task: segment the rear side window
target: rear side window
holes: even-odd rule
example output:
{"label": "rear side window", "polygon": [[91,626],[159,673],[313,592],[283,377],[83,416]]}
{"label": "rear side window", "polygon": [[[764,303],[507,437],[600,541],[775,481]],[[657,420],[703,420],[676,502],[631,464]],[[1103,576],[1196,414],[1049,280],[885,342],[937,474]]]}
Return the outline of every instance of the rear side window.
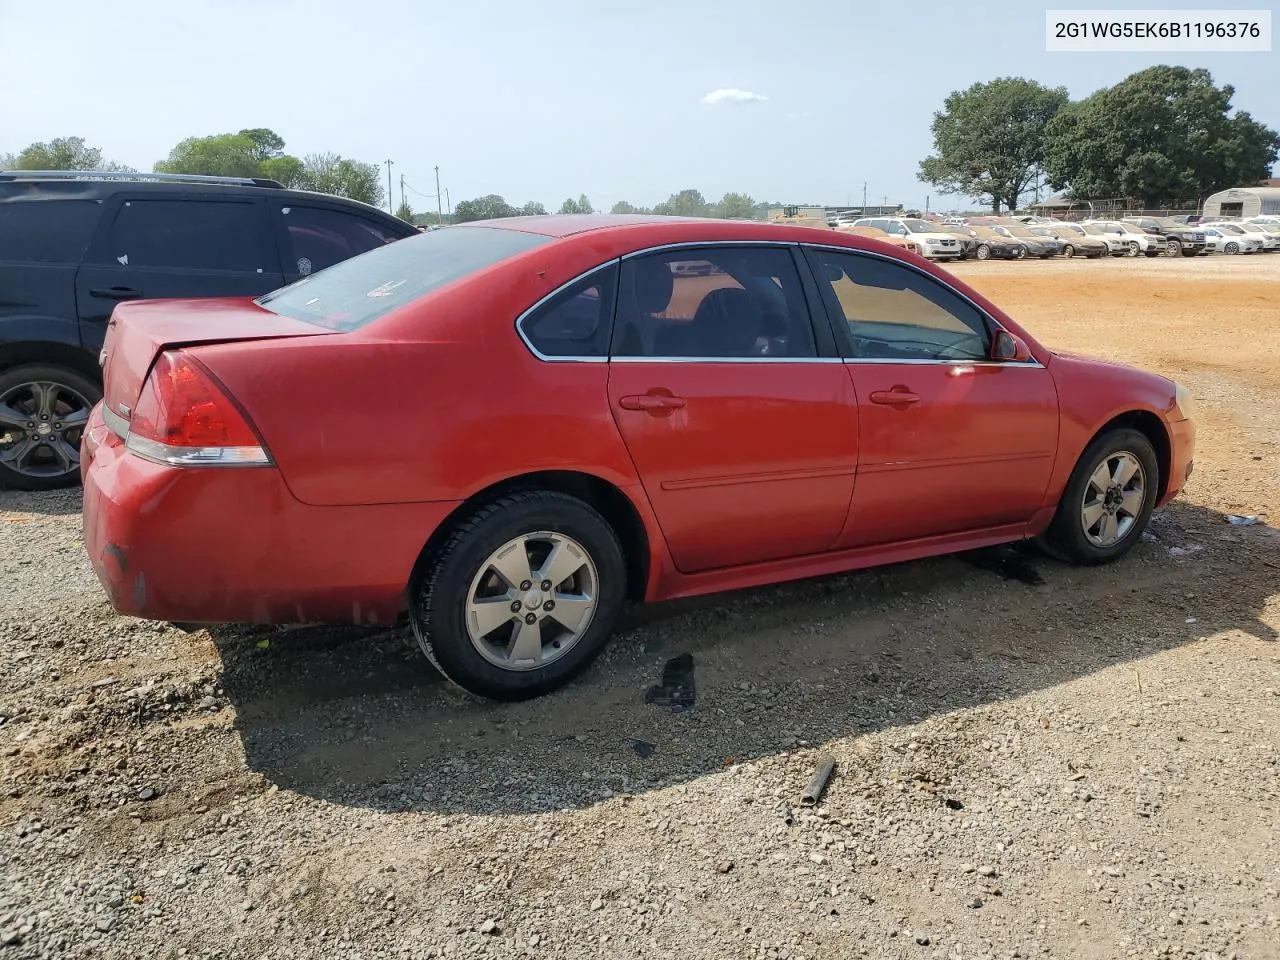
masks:
{"label": "rear side window", "polygon": [[355,330],[430,292],[521,253],[551,242],[549,237],[506,229],[464,226],[422,233],[342,262],[264,296],[256,303],[278,314],[343,332]]}
{"label": "rear side window", "polygon": [[269,269],[271,259],[265,230],[264,209],[256,202],[152,200],[127,200],[118,211],[105,247],[100,251],[104,262],[114,261],[128,267],[195,269],[235,272],[260,272]]}
{"label": "rear side window", "polygon": [[521,331],[529,343],[538,353],[547,358],[582,358],[605,357],[608,353],[617,271],[617,266],[609,266],[584,277],[534,309],[520,324]]}
{"label": "rear side window", "polygon": [[84,200],[13,200],[0,203],[0,261],[37,262],[79,264],[90,240],[101,210],[100,203]]}
{"label": "rear side window", "polygon": [[402,235],[391,230],[387,226],[353,214],[327,208],[285,203],[279,208],[285,225],[289,243],[289,253],[285,268],[287,272],[306,276],[399,239]]}

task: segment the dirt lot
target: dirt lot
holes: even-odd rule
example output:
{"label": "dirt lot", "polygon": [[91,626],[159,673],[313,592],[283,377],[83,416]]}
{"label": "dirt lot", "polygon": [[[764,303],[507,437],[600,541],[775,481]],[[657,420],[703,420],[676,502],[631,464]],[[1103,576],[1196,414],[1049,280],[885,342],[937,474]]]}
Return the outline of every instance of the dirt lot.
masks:
{"label": "dirt lot", "polygon": [[[80,551],[78,495],[0,495],[0,957],[402,957],[961,958],[1280,957],[1280,535],[1271,525],[1233,526],[1225,515],[1280,513],[1280,256],[1182,261],[958,264],[960,272],[1053,345],[1140,363],[1183,379],[1201,400],[1197,471],[1184,497],[1157,516],[1146,541],[1118,567],[1084,571],[1017,555],[994,567],[948,558],[654,609],[639,615],[585,680],[540,702],[504,707],[469,702],[437,679],[400,632],[229,629],[192,634],[111,615]],[[669,657],[693,656],[698,702],[685,713],[645,702]],[[822,750],[839,765],[822,805],[807,811],[797,801]]]}

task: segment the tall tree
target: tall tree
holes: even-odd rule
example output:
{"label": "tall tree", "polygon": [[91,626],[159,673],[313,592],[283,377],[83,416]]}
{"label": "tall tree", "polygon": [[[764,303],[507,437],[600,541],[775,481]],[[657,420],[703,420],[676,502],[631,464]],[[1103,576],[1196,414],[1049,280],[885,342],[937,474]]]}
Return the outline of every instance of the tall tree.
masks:
{"label": "tall tree", "polygon": [[519,215],[525,216],[540,215],[547,215],[547,211],[541,202],[529,201],[520,208]]}
{"label": "tall tree", "polygon": [[756,203],[750,196],[740,193],[726,193],[720,201],[714,206],[714,215],[721,218],[730,219],[754,219]]}
{"label": "tall tree", "polygon": [[306,189],[342,196],[376,206],[381,206],[385,196],[381,181],[380,171],[377,165],[344,158],[334,152],[319,154],[310,154],[304,159],[301,186]]}
{"label": "tall tree", "polygon": [[1166,200],[1189,199],[1234,186],[1249,185],[1268,177],[1280,151],[1280,135],[1242,111],[1231,112],[1232,86],[1216,87],[1208,70],[1161,65],[1145,69],[1068,107],[1049,124],[1044,166],[1050,185],[1056,189],[1068,188],[1077,199],[1130,197],[1150,206]]}
{"label": "tall tree", "polygon": [[518,215],[518,210],[511,206],[501,195],[491,194],[472,200],[462,201],[455,205],[453,219],[455,223],[460,223],[480,220],[504,218]]}
{"label": "tall tree", "polygon": [[617,201],[612,206],[610,212],[615,215],[622,214],[648,214],[652,212],[649,208],[642,207],[638,207],[626,201]]}
{"label": "tall tree", "polygon": [[32,170],[99,170],[123,172],[134,172],[131,167],[104,160],[101,149],[88,146],[82,137],[64,137],[45,142],[31,144],[10,161],[15,169]]}
{"label": "tall tree", "polygon": [[181,174],[238,177],[261,177],[262,147],[246,132],[186,138],[173,147],[166,159],[155,164],[155,172]]}
{"label": "tall tree", "polygon": [[580,194],[577,203],[577,212],[580,214],[592,214],[595,212],[592,204],[585,194]]}
{"label": "tall tree", "polygon": [[918,179],[945,192],[963,194],[989,202],[994,213],[1003,205],[1014,210],[1025,192],[1034,184],[1045,155],[1046,126],[1069,101],[1066,88],[1048,88],[1034,81],[1008,76],[951,93],[931,121],[935,153],[919,163]]}
{"label": "tall tree", "polygon": [[685,189],[671,196],[653,209],[654,214],[669,216],[703,217],[709,214],[709,206],[700,191],[693,189]]}
{"label": "tall tree", "polygon": [[395,216],[409,223],[414,223],[414,215],[410,206],[406,201],[402,201],[395,213]]}

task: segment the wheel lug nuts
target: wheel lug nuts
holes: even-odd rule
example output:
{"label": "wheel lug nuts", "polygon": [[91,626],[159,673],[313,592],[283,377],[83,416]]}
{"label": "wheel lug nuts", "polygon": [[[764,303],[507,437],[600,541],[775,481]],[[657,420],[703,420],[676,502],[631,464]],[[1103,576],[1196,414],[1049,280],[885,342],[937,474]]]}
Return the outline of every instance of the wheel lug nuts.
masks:
{"label": "wheel lug nuts", "polygon": [[529,591],[532,587],[532,582],[529,580],[524,580],[520,585],[520,589],[523,591]]}
{"label": "wheel lug nuts", "polygon": [[531,625],[535,623],[538,619],[535,613],[528,613],[524,618],[526,623]]}
{"label": "wheel lug nuts", "polygon": [[540,589],[545,592],[549,592],[552,588],[553,584],[548,580],[543,580],[540,585]]}
{"label": "wheel lug nuts", "polygon": [[554,602],[549,600],[543,604],[543,610],[549,612],[553,610],[555,605]]}
{"label": "wheel lug nuts", "polygon": [[512,612],[519,612],[522,606],[520,600],[516,600],[511,603],[511,608]]}

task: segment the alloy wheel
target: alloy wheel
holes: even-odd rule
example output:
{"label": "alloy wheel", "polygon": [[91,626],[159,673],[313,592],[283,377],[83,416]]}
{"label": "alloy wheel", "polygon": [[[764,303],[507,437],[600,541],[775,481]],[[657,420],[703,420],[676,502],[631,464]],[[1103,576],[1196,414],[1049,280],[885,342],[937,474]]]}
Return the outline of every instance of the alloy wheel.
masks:
{"label": "alloy wheel", "polygon": [[1146,476],[1140,460],[1134,454],[1127,451],[1117,451],[1106,456],[1090,476],[1082,498],[1080,520],[1087,540],[1096,547],[1109,548],[1120,542],[1129,534],[1142,512],[1146,494]]}
{"label": "alloy wheel", "polygon": [[466,628],[474,649],[491,664],[504,670],[521,671],[541,669],[561,658],[579,642],[592,623],[597,607],[599,579],[595,563],[583,545],[563,534],[546,530],[517,536],[490,554],[472,579],[467,595]]}
{"label": "alloy wheel", "polygon": [[90,402],[77,391],[64,384],[48,381],[34,381],[16,385],[0,396],[0,463],[19,474],[33,478],[47,480],[66,476],[80,469],[80,442],[91,408]]}

